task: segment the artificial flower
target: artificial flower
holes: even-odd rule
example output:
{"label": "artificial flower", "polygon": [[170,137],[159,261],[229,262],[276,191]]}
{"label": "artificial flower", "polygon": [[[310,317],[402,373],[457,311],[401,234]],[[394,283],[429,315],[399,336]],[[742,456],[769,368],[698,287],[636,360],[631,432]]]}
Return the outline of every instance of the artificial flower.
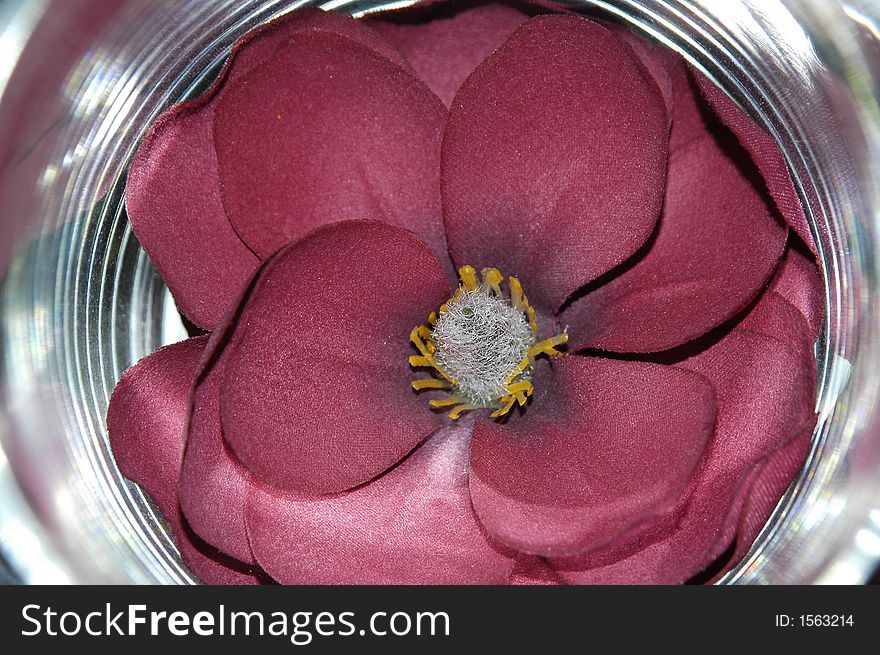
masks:
{"label": "artificial flower", "polygon": [[[426,12],[360,20],[321,11],[296,11],[244,36],[208,93],[167,110],[148,133],[131,167],[126,202],[133,228],[172,291],[183,315],[211,333],[166,347],[140,361],[119,381],[108,412],[110,437],[119,468],[153,495],[192,569],[206,582],[375,583],[681,582],[730,564],[743,555],[803,460],[814,422],[815,366],[811,350],[822,323],[822,288],[806,223],[777,147],[726,96],[672,54],[620,30],[545,6],[434,6]],[[470,332],[475,315],[490,317],[492,329]],[[469,351],[454,340],[463,333],[471,340]]]}

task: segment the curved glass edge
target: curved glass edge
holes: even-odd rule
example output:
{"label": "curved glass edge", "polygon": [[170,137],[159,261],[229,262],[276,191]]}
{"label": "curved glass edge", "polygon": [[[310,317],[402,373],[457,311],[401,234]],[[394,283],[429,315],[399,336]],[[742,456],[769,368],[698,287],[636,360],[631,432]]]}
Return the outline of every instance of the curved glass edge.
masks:
{"label": "curved glass edge", "polygon": [[[852,2],[653,2],[584,0],[573,4],[600,7],[677,49],[712,76],[770,130],[785,152],[814,225],[828,279],[830,314],[822,360],[819,425],[808,468],[785,498],[749,555],[721,582],[863,582],[880,556],[880,526],[877,429],[878,385],[871,363],[878,361],[878,313],[874,288],[866,285],[878,275],[873,253],[878,237],[878,190],[871,174],[871,162],[880,160],[877,131],[876,69],[855,43],[877,36],[868,7]],[[21,550],[8,538],[11,511],[30,527],[16,529],[50,550],[33,550],[40,564],[21,562],[32,582],[55,566],[50,581],[95,581],[94,576],[67,565],[70,557],[45,537],[32,500],[19,493],[4,456],[0,472],[0,491],[14,486],[20,502],[0,516],[0,549]],[[122,558],[128,565],[106,571],[102,581],[138,581],[193,582],[184,573],[161,567],[123,544],[97,544],[94,554]],[[828,117],[825,127],[840,135],[840,143],[830,144],[816,134],[796,128],[817,103],[782,96],[772,82],[781,76],[796,79],[803,90],[840,111]],[[322,6],[359,15],[416,3],[345,2],[328,2]],[[230,47],[235,26],[225,25],[214,33],[213,56]],[[144,524],[134,532],[149,542],[148,533],[163,528]],[[133,561],[154,568],[146,575],[132,571]],[[277,14],[293,7],[268,2]],[[125,509],[115,508],[116,516],[132,519]],[[828,69],[828,62],[847,62],[840,68]],[[820,145],[819,150],[804,151],[804,144]],[[828,170],[816,169],[816,161],[823,161]],[[94,475],[94,471],[77,471],[77,475]],[[0,436],[10,428],[0,423]],[[171,72],[185,77],[185,69]],[[856,117],[847,123],[841,117]]]}

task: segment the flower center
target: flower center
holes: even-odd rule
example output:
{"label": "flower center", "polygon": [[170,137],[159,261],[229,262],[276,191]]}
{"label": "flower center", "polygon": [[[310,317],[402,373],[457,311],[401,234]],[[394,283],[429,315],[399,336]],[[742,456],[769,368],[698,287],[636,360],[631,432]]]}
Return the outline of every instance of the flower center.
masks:
{"label": "flower center", "polygon": [[481,282],[472,266],[464,266],[458,271],[462,283],[450,299],[428,317],[429,326],[421,325],[413,329],[410,338],[421,354],[409,358],[410,366],[430,368],[435,376],[412,381],[415,391],[426,389],[441,389],[450,392],[447,398],[429,401],[433,407],[453,406],[449,416],[455,420],[464,411],[482,408],[495,408],[492,417],[504,416],[517,404],[524,405],[533,392],[532,378],[536,356],[543,354],[550,356],[561,354],[554,348],[567,342],[567,332],[539,342],[535,312],[529,303],[517,277],[508,277],[509,296],[505,297],[501,287],[503,277],[496,268],[483,269]]}

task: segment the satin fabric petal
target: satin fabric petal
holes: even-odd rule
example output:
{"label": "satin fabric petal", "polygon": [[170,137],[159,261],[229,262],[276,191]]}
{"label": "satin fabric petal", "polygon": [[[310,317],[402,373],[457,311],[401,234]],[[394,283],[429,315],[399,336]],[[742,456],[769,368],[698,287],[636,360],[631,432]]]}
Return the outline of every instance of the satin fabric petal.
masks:
{"label": "satin fabric petal", "polygon": [[444,211],[450,250],[457,265],[495,266],[520,278],[533,297],[554,311],[572,291],[626,260],[647,240],[659,218],[666,164],[667,112],[657,87],[627,46],[609,31],[585,19],[572,16],[539,16],[520,26],[502,47],[489,56],[462,85],[451,107],[444,137],[442,171]]}
{"label": "satin fabric petal", "polygon": [[341,491],[360,484],[388,469],[433,431],[439,419],[410,388],[413,373],[406,360],[413,352],[408,333],[449,297],[449,289],[439,263],[427,247],[407,230],[378,222],[354,221],[326,226],[281,251],[265,265],[240,315],[227,349],[221,388],[221,423],[225,439],[246,469],[265,482],[290,491],[317,494]]}
{"label": "satin fabric petal", "polygon": [[572,555],[598,548],[623,534],[633,532],[667,512],[681,497],[712,433],[715,413],[714,394],[708,381],[691,372],[655,364],[570,356],[555,361],[551,378],[541,377],[540,386],[547,394],[536,398],[523,416],[515,416],[506,424],[481,420],[476,424],[472,443],[470,486],[475,510],[489,533],[501,542],[524,553],[559,556]]}
{"label": "satin fabric petal", "polygon": [[251,32],[236,43],[224,69],[208,91],[197,99],[174,105],[155,122],[139,148],[130,169],[126,189],[126,208],[135,233],[171,290],[180,309],[192,322],[203,328],[212,329],[237,290],[258,267],[258,259],[240,239],[229,223],[221,198],[213,136],[215,101],[225,85],[230,84],[270,58],[277,47],[289,40],[292,34],[306,30],[321,30],[334,33],[371,48],[403,66],[408,66],[400,53],[365,26],[349,17],[317,10],[296,11]]}
{"label": "satin fabric petal", "polygon": [[467,483],[467,457],[470,426],[464,423],[441,429],[394,468],[369,483],[345,493],[317,498],[284,494],[263,485],[252,485],[248,495],[248,529],[255,555],[277,581],[293,584],[497,584],[506,582],[514,566],[514,555],[490,543],[472,511]]}
{"label": "satin fabric petal", "polygon": [[798,239],[792,239],[769,288],[780,294],[799,311],[806,321],[813,341],[817,339],[824,324],[825,316],[825,287],[823,277],[814,257]]}
{"label": "satin fabric petal", "polygon": [[411,22],[392,16],[390,21],[383,20],[373,22],[372,26],[402,52],[415,72],[434,92],[449,107],[455,94],[469,74],[493,51],[503,43],[518,26],[528,19],[528,15],[511,6],[492,3],[465,9],[448,17],[432,15],[425,21]]}
{"label": "satin fabric petal", "polygon": [[813,253],[817,251],[804,213],[783,155],[779,147],[771,137],[739,108],[737,104],[721,89],[696,70],[690,70],[703,95],[719,119],[733,132],[750,155],[765,180],[768,190],[780,212],[788,224]]}
{"label": "satin fabric petal", "polygon": [[507,582],[508,585],[517,586],[554,586],[562,584],[560,578],[544,559],[539,557],[522,555],[516,560],[516,565]]}
{"label": "satin fabric petal", "polygon": [[736,525],[739,500],[745,497],[744,483],[755,466],[776,452],[815,420],[812,410],[815,393],[815,372],[808,344],[803,342],[797,351],[787,343],[753,330],[739,328],[706,350],[678,364],[711,379],[718,396],[718,414],[715,435],[699,468],[680,513],[645,540],[622,540],[605,551],[600,558],[573,558],[552,560],[551,564],[567,582],[589,584],[662,584],[681,583],[698,573],[724,552],[730,544],[734,533],[726,527]]}
{"label": "satin fabric petal", "polygon": [[222,376],[222,362],[216,362],[196,385],[193,396],[193,407],[179,485],[180,505],[192,529],[203,539],[221,551],[241,561],[255,563],[247,537],[244,516],[244,503],[249,474],[245,468],[231,456],[224,441],[220,421],[220,383]]}
{"label": "satin fabric petal", "polygon": [[122,474],[142,486],[160,508],[185,562],[203,581],[213,584],[257,584],[259,571],[219,554],[191,534],[179,511],[177,484],[182,459],[189,408],[189,391],[208,337],[201,336],[163,348],[142,359],[125,373],[117,385],[111,398],[107,419],[111,449]]}
{"label": "satin fabric petal", "polygon": [[298,32],[274,52],[271,59],[225,87],[215,109],[214,134],[224,206],[237,233],[262,258],[321,225],[349,219],[377,219],[414,230],[442,258],[447,257],[440,205],[439,178],[440,143],[446,112],[438,98],[408,70],[363,45],[326,31]]}
{"label": "satin fabric petal", "polygon": [[727,570],[739,561],[749,550],[775,509],[780,499],[803,467],[811,446],[812,428],[806,430],[790,441],[757,469],[739,519],[736,536],[736,544]]}
{"label": "satin fabric petal", "polygon": [[690,341],[735,316],[753,300],[772,275],[785,247],[786,232],[754,183],[730,156],[728,147],[707,135],[678,150],[670,159],[666,200],[658,231],[644,254],[605,284],[587,291],[563,312],[563,322],[571,325],[572,343],[575,349],[588,347],[620,352],[650,352],[668,349]]}

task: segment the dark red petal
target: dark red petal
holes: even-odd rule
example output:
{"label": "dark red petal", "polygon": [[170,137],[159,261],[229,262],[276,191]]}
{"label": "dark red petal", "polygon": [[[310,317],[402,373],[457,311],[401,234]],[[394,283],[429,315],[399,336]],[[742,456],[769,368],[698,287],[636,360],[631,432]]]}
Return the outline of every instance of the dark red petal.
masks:
{"label": "dark red petal", "polygon": [[739,521],[734,552],[731,558],[731,564],[737,563],[747,552],[761,531],[783,495],[791,483],[803,466],[811,445],[812,428],[803,431],[777,452],[757,470],[750,487]]}
{"label": "dark red petal", "polygon": [[237,42],[223,71],[209,91],[196,100],[176,105],[164,113],[153,126],[139,149],[131,167],[126,192],[126,206],[133,229],[175,297],[181,311],[198,326],[213,328],[229,301],[258,265],[258,260],[239,238],[228,221],[220,195],[217,158],[213,143],[214,101],[224,85],[231,83],[271,57],[275,49],[297,31],[321,29],[344,36],[373,49],[402,65],[407,65],[399,52],[363,24],[347,16],[318,10],[295,11],[250,33]]}
{"label": "dark red petal", "polygon": [[757,303],[742,320],[739,326],[770,336],[787,343],[796,350],[805,349],[805,356],[810,355],[804,344],[812,344],[816,339],[811,334],[802,314],[780,294],[769,288]]}
{"label": "dark red petal", "polygon": [[213,328],[230,299],[257,266],[258,260],[240,240],[230,225],[221,203],[212,133],[212,114],[189,103],[174,107],[163,115],[154,126],[141,146],[131,167],[126,189],[126,206],[132,228],[174,296],[179,308],[191,321],[203,327]]}
{"label": "dark red petal", "polygon": [[561,584],[560,578],[544,559],[536,556],[521,555],[516,561],[516,565],[507,582],[508,585],[519,586],[538,586],[557,585]]}
{"label": "dark red petal", "polygon": [[717,116],[736,136],[750,155],[765,180],[768,190],[785,220],[809,248],[815,254],[815,247],[809,227],[782,153],[775,141],[742,111],[736,103],[722,90],[697,71],[690,69],[702,93]]}
{"label": "dark red petal", "polygon": [[470,485],[475,511],[491,536],[519,551],[543,555],[570,555],[596,548],[667,512],[681,496],[713,430],[715,406],[711,385],[698,375],[672,367],[643,363],[570,356],[555,361],[552,380],[540,379],[541,387],[548,389],[523,415],[503,424],[482,420],[476,424],[472,445]]}
{"label": "dark red petal", "polygon": [[824,324],[825,310],[825,288],[822,274],[812,254],[807,252],[799,242],[791,242],[769,288],[778,293],[799,310],[809,326],[809,331],[813,340],[817,338]]}
{"label": "dark red petal", "polygon": [[410,65],[419,76],[440,98],[448,107],[463,81],[489,54],[502,44],[519,25],[529,18],[526,14],[512,7],[500,4],[487,4],[468,8],[450,17],[440,17],[424,22],[395,22],[377,21],[371,24],[404,54]]}
{"label": "dark red petal", "polygon": [[736,315],[759,293],[772,273],[785,247],[786,231],[778,222],[762,195],[715,139],[706,136],[675,152],[670,159],[666,199],[658,231],[644,256],[608,283],[576,300],[563,314],[563,322],[570,325],[575,348],[592,347],[621,352],[648,352],[668,349],[694,339]]}
{"label": "dark red petal", "polygon": [[[654,81],[667,109],[667,119],[671,124],[674,108],[674,92],[672,82],[664,64],[665,59],[670,51],[663,47],[653,45],[637,34],[627,29],[618,27],[614,32],[618,37],[629,45],[639,61],[643,66],[650,77]],[[608,26],[610,30],[613,26]]]}
{"label": "dark red petal", "polygon": [[163,348],[143,359],[125,373],[114,390],[108,411],[107,420],[111,447],[118,466],[125,476],[143,487],[156,503],[170,527],[176,543],[185,561],[203,581],[213,584],[254,584],[258,581],[253,572],[242,563],[229,560],[192,537],[182,519],[178,504],[178,482],[189,410],[189,392],[208,337],[201,336]]}
{"label": "dark red petal", "polygon": [[235,230],[258,255],[265,256],[321,225],[351,219],[376,219],[415,230],[441,258],[446,254],[439,195],[439,156],[445,110],[434,94],[403,67],[352,40],[324,31],[298,32],[266,62],[225,87],[216,107],[214,130],[224,204]]}
{"label": "dark red petal", "polygon": [[670,154],[694,140],[705,136],[708,129],[706,118],[709,111],[692,76],[688,65],[680,55],[666,48],[657,48],[654,55],[662,62],[671,83],[673,99],[672,124],[670,135],[669,150]]}
{"label": "dark red petal", "polygon": [[460,89],[452,105],[443,144],[443,180],[444,212],[451,253],[456,263],[498,267],[506,273],[518,275],[535,301],[555,310],[572,291],[624,261],[642,245],[653,230],[661,205],[666,164],[667,116],[658,88],[628,47],[609,31],[583,18],[568,16],[539,16],[519,27],[505,44],[486,59]]}
{"label": "dark red petal", "polygon": [[372,482],[346,493],[316,498],[290,496],[258,484],[251,487],[248,497],[248,529],[256,558],[279,582],[303,584],[499,584],[506,581],[514,566],[513,557],[489,543],[472,511],[467,483],[468,424],[463,424],[439,431],[394,468]]}
{"label": "dark red petal", "polygon": [[699,468],[683,516],[668,530],[647,543],[636,541],[620,542],[605,557],[610,564],[598,566],[586,559],[555,560],[551,563],[566,581],[578,583],[680,583],[699,572],[727,549],[733,534],[725,526],[735,525],[739,499],[743,498],[743,484],[753,467],[780,448],[814,420],[812,412],[815,390],[815,373],[808,344],[804,343],[799,351],[774,338],[748,329],[737,329],[709,349],[685,361],[681,365],[711,379],[718,394],[718,415],[715,436]]}
{"label": "dark red petal", "polygon": [[397,462],[432,431],[438,419],[411,390],[412,371],[408,365],[410,329],[425,322],[427,315],[448,298],[449,290],[440,266],[428,248],[408,231],[382,223],[359,221],[329,225],[284,249],[266,264],[238,319],[237,328],[227,348],[221,392],[221,421],[225,438],[242,464],[259,478],[290,492],[325,493],[345,490],[369,480]]}
{"label": "dark red petal", "polygon": [[239,560],[254,563],[253,555],[247,538],[244,516],[245,496],[248,483],[246,470],[227,453],[220,423],[220,382],[222,375],[222,362],[217,362],[201,377],[194,390],[192,414],[180,478],[180,505],[192,529],[203,539],[221,551]]}

